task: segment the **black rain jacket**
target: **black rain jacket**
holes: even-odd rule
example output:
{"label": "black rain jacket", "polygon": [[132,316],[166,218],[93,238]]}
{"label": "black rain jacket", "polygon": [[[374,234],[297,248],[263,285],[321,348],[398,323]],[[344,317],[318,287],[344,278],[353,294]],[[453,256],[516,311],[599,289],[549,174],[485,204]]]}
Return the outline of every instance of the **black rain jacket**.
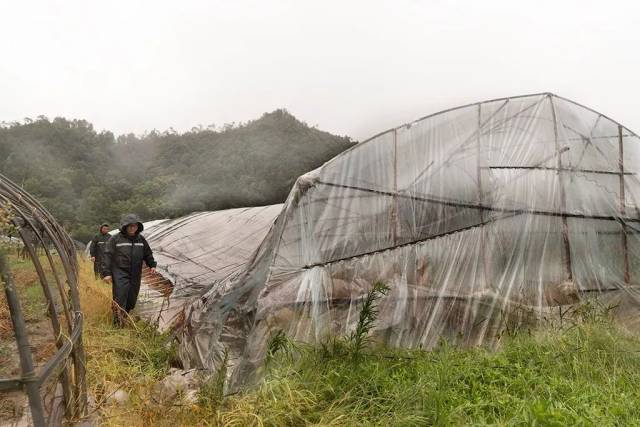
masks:
{"label": "black rain jacket", "polygon": [[[111,236],[109,233],[103,234],[99,232],[96,236],[92,239],[90,247],[90,256],[95,258],[94,266],[94,270],[99,272],[101,268],[106,244]],[[100,228],[102,230],[102,224]]]}
{"label": "black rain jacket", "polygon": [[[146,240],[140,233],[143,229],[143,225],[136,215],[126,215],[121,222],[120,232],[110,238],[106,244],[102,267],[102,277],[111,276],[114,300],[127,312],[135,306],[140,285],[143,261],[149,268],[154,268],[157,264],[153,257],[152,251]],[[138,223],[138,229],[136,235],[132,237],[128,236],[126,232],[127,224]]]}

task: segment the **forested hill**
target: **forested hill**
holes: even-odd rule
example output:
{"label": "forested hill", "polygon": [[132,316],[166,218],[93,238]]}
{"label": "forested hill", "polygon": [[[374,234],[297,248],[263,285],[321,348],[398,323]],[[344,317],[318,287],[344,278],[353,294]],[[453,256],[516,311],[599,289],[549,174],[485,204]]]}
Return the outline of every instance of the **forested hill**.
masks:
{"label": "forested hill", "polygon": [[177,216],[196,211],[271,204],[284,201],[295,179],[302,174],[317,167],[353,144],[349,137],[339,137],[308,126],[283,109],[262,115],[260,119],[236,126],[227,125],[220,129],[197,129],[181,134],[173,132],[154,132],[140,137],[132,135],[116,137],[110,132],[96,132],[91,124],[84,120],[48,119],[42,116],[35,120],[26,119],[21,123],[4,124],[0,129],[0,171],[39,199],[78,240],[87,241],[96,231],[97,225],[104,221],[115,223],[124,212],[136,212],[146,220]]}

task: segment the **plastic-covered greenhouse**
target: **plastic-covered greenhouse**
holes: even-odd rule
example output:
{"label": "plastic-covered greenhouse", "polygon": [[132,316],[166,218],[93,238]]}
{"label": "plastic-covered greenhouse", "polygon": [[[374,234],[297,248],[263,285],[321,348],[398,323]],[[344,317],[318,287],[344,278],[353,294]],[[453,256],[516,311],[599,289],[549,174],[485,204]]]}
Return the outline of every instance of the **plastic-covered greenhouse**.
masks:
{"label": "plastic-covered greenhouse", "polygon": [[312,342],[353,331],[363,298],[375,282],[383,281],[392,289],[381,301],[374,337],[391,346],[431,348],[444,337],[466,345],[491,342],[509,317],[521,312],[550,313],[557,306],[573,304],[588,295],[599,295],[616,304],[617,314],[629,324],[638,320],[639,241],[640,141],[633,131],[597,112],[551,93],[492,100],[447,110],[385,132],[359,144],[298,179],[284,205],[201,214],[152,226],[145,232],[160,261],[161,273],[173,283],[173,290],[162,304],[173,307],[172,322],[180,326],[181,354],[186,365],[215,368],[227,347],[235,358],[234,375],[237,384],[247,379],[262,359],[271,333],[280,329],[296,339]]}

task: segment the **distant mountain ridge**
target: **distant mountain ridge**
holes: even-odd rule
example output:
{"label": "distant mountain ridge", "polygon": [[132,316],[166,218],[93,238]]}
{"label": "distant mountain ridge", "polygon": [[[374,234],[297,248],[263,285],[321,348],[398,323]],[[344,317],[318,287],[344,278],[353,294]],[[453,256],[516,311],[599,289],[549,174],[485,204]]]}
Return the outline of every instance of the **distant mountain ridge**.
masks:
{"label": "distant mountain ridge", "polygon": [[115,223],[124,212],[136,212],[146,219],[177,216],[196,211],[271,204],[284,201],[296,177],[317,167],[354,144],[351,138],[333,135],[309,126],[282,108],[247,123],[236,126],[227,125],[221,129],[197,129],[183,133],[153,131],[143,136],[125,135],[116,138],[110,131],[96,132],[88,121],[59,118],[51,120],[41,116],[34,120],[27,119],[22,123],[4,124],[0,129],[0,171],[38,198],[67,228],[75,238],[86,241],[94,234],[98,224],[104,221]]}

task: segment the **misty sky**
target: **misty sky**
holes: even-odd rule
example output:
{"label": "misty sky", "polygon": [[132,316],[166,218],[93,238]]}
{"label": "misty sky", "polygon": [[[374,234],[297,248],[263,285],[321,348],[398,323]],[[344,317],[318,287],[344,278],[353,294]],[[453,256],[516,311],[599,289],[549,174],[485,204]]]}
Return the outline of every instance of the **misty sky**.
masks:
{"label": "misty sky", "polygon": [[0,3],[0,122],[39,116],[82,118],[117,134],[173,127],[181,132],[197,125],[221,124],[258,118],[262,113],[284,107],[300,119],[328,131],[361,140],[383,130],[445,108],[496,97],[550,91],[588,105],[640,133],[640,3],[636,1],[382,1],[128,1],[101,0],[30,1],[20,0]]}

